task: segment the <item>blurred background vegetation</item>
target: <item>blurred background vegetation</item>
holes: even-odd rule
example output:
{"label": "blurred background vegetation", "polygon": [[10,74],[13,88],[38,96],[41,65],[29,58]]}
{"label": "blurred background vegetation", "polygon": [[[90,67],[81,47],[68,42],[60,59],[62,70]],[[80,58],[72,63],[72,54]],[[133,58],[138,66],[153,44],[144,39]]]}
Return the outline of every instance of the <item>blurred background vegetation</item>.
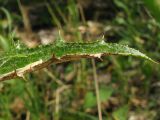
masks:
{"label": "blurred background vegetation", "polygon": [[[160,26],[152,16],[152,14],[146,7],[142,0],[58,0],[4,0],[0,0],[0,54],[4,51],[8,51],[12,49],[10,44],[15,44],[22,43],[30,48],[35,47],[41,44],[45,45],[51,43],[58,37],[58,31],[60,30],[62,35],[67,42],[86,42],[101,39],[103,35],[106,42],[114,42],[127,45],[140,50],[156,60],[160,60]],[[55,65],[54,64],[46,68],[27,75],[26,77],[29,81],[19,80],[13,80],[1,83],[0,84],[0,120],[98,120],[98,115],[96,99],[92,66],[91,60],[87,59],[83,59],[83,60]],[[160,72],[160,66],[130,57],[109,56],[103,58],[103,61],[95,60],[98,78],[100,98],[103,116],[103,120],[160,120]]]}

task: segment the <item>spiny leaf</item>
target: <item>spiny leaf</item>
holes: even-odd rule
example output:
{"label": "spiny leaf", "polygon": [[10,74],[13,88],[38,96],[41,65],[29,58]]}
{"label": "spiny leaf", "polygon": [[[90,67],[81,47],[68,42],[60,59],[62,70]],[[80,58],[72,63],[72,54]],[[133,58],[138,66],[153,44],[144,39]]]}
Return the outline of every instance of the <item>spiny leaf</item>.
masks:
{"label": "spiny leaf", "polygon": [[[130,48],[126,46],[113,43],[106,43],[103,41],[95,41],[97,42],[85,43],[69,43],[53,44],[44,46],[40,46],[36,48],[28,49],[18,49],[11,51],[8,53],[4,53],[0,59],[0,77],[9,72],[19,70],[17,71],[23,70],[24,67],[26,69],[24,70],[31,69],[32,69],[32,67],[43,64],[45,62],[50,59],[54,56],[55,59],[59,60],[59,62],[69,61],[73,58],[78,56],[79,58],[86,57],[86,58],[91,57],[100,57],[103,55],[116,55],[133,56],[140,57],[148,60],[154,62],[151,58],[148,57],[144,54],[134,49]],[[63,58],[67,56],[71,56],[67,58]],[[21,74],[23,75],[23,71]]]}

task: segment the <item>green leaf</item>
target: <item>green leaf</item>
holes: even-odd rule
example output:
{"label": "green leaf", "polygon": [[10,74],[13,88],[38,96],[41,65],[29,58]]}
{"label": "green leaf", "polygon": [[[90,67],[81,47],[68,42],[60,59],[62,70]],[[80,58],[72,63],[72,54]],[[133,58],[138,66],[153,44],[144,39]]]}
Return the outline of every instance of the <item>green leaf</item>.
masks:
{"label": "green leaf", "polygon": [[159,23],[160,23],[160,0],[143,0],[146,5],[151,12],[153,16],[154,16]]}
{"label": "green leaf", "polygon": [[87,92],[86,96],[85,94],[84,105],[85,110],[87,108],[91,108],[96,106],[96,97],[93,92]]}
{"label": "green leaf", "polygon": [[113,88],[111,86],[105,87],[107,86],[102,86],[99,91],[100,93],[100,100],[101,102],[105,102],[109,99],[113,92]]}
{"label": "green leaf", "polygon": [[113,112],[113,116],[115,120],[127,120],[128,114],[128,109],[129,109],[128,105],[124,105],[126,106],[122,106],[118,109]]}
{"label": "green leaf", "polygon": [[[84,108],[91,108],[96,106],[97,104],[96,99],[96,95],[95,97],[94,93],[89,91],[90,92],[87,92],[86,96],[85,94],[84,104]],[[108,87],[106,86],[101,86],[100,91],[99,89],[100,96],[100,100],[101,102],[105,102],[109,99],[113,92],[113,88],[109,86]]]}
{"label": "green leaf", "polygon": [[3,7],[0,7],[0,10],[3,11],[6,16],[8,23],[8,32],[11,32],[12,28],[12,19],[11,15],[9,11]]}
{"label": "green leaf", "polygon": [[60,115],[60,120],[98,120],[98,118],[92,115],[88,115],[90,114],[84,112],[76,111],[64,110],[64,108],[61,112],[60,110],[60,114],[59,117]]}
{"label": "green leaf", "polygon": [[[80,58],[84,56],[93,57],[101,57],[101,55],[116,55],[131,56],[140,57],[148,60],[154,62],[153,60],[137,50],[130,48],[127,46],[117,44],[113,43],[106,43],[102,41],[95,41],[97,42],[87,43],[68,43],[54,44],[44,46],[40,46],[36,48],[29,49],[25,48],[21,48],[20,46],[17,46],[17,48],[12,50],[9,52],[2,54],[1,58],[0,59],[0,75],[22,68],[26,67],[26,66],[31,64],[35,65],[39,65],[46,61],[50,59],[54,56],[57,60],[60,60],[64,58],[62,57],[69,56],[73,57],[78,56]],[[71,61],[69,57],[67,61]]]}
{"label": "green leaf", "polygon": [[5,51],[9,50],[9,43],[8,45],[7,40],[4,36],[0,35],[0,47],[2,47]]}

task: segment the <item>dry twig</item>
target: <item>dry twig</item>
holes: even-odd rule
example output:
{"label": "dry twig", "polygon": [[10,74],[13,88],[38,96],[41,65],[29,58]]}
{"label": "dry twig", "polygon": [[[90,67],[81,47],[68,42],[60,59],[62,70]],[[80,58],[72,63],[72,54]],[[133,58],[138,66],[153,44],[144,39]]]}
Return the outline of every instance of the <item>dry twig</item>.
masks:
{"label": "dry twig", "polygon": [[97,101],[98,112],[99,120],[102,120],[102,116],[101,105],[100,97],[99,88],[98,79],[96,69],[95,61],[96,60],[92,59],[93,73],[94,77],[94,81],[96,93],[96,97]]}

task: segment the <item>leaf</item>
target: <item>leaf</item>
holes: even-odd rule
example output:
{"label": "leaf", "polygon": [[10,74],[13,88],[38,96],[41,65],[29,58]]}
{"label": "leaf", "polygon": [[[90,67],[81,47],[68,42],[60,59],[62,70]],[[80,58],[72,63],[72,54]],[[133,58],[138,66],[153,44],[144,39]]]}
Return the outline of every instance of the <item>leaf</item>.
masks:
{"label": "leaf", "polygon": [[118,109],[113,112],[113,116],[115,120],[127,120],[129,108],[128,105],[123,105],[125,106],[122,106]]}
{"label": "leaf", "polygon": [[5,51],[9,50],[9,44],[7,42],[6,38],[4,36],[0,35],[0,47],[2,47]]}
{"label": "leaf", "polygon": [[102,86],[99,91],[100,93],[100,100],[101,102],[105,102],[109,99],[113,92],[113,88],[111,86],[105,87],[107,86]]}
{"label": "leaf", "polygon": [[[91,108],[96,106],[97,104],[96,99],[96,95],[95,97],[94,93],[89,91],[90,92],[87,92],[86,96],[85,94],[84,105],[85,110],[87,108]],[[107,86],[101,86],[100,91],[99,89],[100,96],[100,100],[101,102],[105,102],[109,99],[113,92],[113,88],[111,86],[105,87]]]}
{"label": "leaf", "polygon": [[65,109],[67,110],[64,109],[60,111],[60,115],[58,116],[60,116],[60,120],[98,120],[98,118],[92,115],[89,115],[88,113],[77,111],[73,111],[69,110]]}
{"label": "leaf", "polygon": [[93,92],[87,92],[86,96],[85,94],[84,105],[85,110],[87,108],[91,108],[96,106],[96,97]]}
{"label": "leaf", "polygon": [[143,0],[147,7],[148,7],[152,14],[160,24],[160,0]]}
{"label": "leaf", "polygon": [[96,57],[100,58],[103,55],[116,55],[131,56],[140,57],[148,60],[154,62],[153,60],[137,50],[130,48],[126,46],[113,43],[106,43],[102,41],[95,41],[97,42],[87,43],[67,43],[63,42],[44,46],[40,46],[36,48],[29,49],[25,48],[21,48],[17,47],[17,49],[13,49],[12,51],[3,54],[0,59],[0,80],[4,79],[10,79],[16,77],[23,77],[24,74],[47,66],[53,62],[55,63],[59,63],[78,59],[83,58],[92,58]]}
{"label": "leaf", "polygon": [[12,26],[12,19],[11,15],[9,11],[3,7],[0,7],[0,10],[3,11],[6,16],[8,23],[8,32],[11,32]]}

